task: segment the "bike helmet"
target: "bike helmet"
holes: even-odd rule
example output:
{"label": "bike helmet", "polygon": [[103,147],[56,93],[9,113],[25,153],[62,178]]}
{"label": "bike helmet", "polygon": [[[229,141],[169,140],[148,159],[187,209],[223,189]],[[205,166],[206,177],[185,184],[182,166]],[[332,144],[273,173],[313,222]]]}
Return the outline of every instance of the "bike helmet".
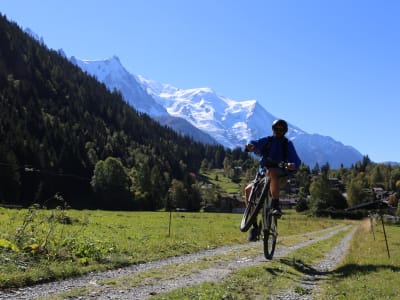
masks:
{"label": "bike helmet", "polygon": [[279,119],[275,120],[272,124],[272,130],[275,130],[276,127],[282,127],[284,130],[284,134],[286,134],[288,130],[288,125],[286,121],[281,119]]}

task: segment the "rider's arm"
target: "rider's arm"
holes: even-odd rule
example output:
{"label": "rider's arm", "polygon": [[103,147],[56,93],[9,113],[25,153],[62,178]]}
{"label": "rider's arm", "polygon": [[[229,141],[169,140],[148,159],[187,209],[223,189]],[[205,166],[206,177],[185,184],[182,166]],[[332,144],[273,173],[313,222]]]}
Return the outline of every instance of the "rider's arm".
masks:
{"label": "rider's arm", "polygon": [[246,149],[251,152],[261,153],[265,146],[267,142],[267,137],[256,140],[253,140],[249,142],[246,146]]}

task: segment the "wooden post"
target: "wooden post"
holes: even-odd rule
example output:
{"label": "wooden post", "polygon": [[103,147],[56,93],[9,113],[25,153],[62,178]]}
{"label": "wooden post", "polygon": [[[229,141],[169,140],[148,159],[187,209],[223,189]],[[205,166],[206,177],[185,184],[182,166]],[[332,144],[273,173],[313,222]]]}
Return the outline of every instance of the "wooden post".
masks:
{"label": "wooden post", "polygon": [[172,209],[170,207],[169,221],[169,225],[168,236],[169,238],[171,233],[171,229],[172,215]]}
{"label": "wooden post", "polygon": [[383,216],[381,213],[381,220],[384,234],[386,245],[388,257],[390,258],[390,254],[388,244],[387,237],[384,224]]}
{"label": "wooden post", "polygon": [[373,236],[375,242],[375,236],[373,224],[374,223],[374,219],[371,213],[369,214],[370,222],[371,229]]}

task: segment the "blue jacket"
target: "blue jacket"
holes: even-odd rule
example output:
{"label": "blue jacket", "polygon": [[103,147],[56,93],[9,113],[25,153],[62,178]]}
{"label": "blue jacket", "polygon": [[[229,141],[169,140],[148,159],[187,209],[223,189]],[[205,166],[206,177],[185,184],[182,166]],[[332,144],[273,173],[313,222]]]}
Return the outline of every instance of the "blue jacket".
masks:
{"label": "blue jacket", "polygon": [[[285,137],[278,138],[274,136],[270,136],[255,140],[249,142],[255,146],[256,153],[262,156],[260,163],[262,166],[271,167],[277,167],[277,164],[272,163],[267,160],[267,157],[278,163],[283,161],[295,164],[297,170],[301,163],[301,161],[294,147],[293,143],[289,139],[287,142],[287,155],[286,160],[283,151],[283,145]],[[266,152],[265,149],[268,144],[270,145]]]}

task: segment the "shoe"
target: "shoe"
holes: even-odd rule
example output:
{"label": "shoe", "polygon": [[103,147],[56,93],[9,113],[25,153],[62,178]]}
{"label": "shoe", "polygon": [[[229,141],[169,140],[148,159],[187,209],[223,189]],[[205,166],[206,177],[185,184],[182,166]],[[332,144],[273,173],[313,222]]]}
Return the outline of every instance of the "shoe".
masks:
{"label": "shoe", "polygon": [[280,208],[276,208],[272,210],[272,215],[278,217],[276,218],[280,218],[282,215],[283,214]]}
{"label": "shoe", "polygon": [[258,240],[258,235],[259,235],[258,231],[258,227],[253,226],[250,231],[248,239],[248,241],[253,242]]}

